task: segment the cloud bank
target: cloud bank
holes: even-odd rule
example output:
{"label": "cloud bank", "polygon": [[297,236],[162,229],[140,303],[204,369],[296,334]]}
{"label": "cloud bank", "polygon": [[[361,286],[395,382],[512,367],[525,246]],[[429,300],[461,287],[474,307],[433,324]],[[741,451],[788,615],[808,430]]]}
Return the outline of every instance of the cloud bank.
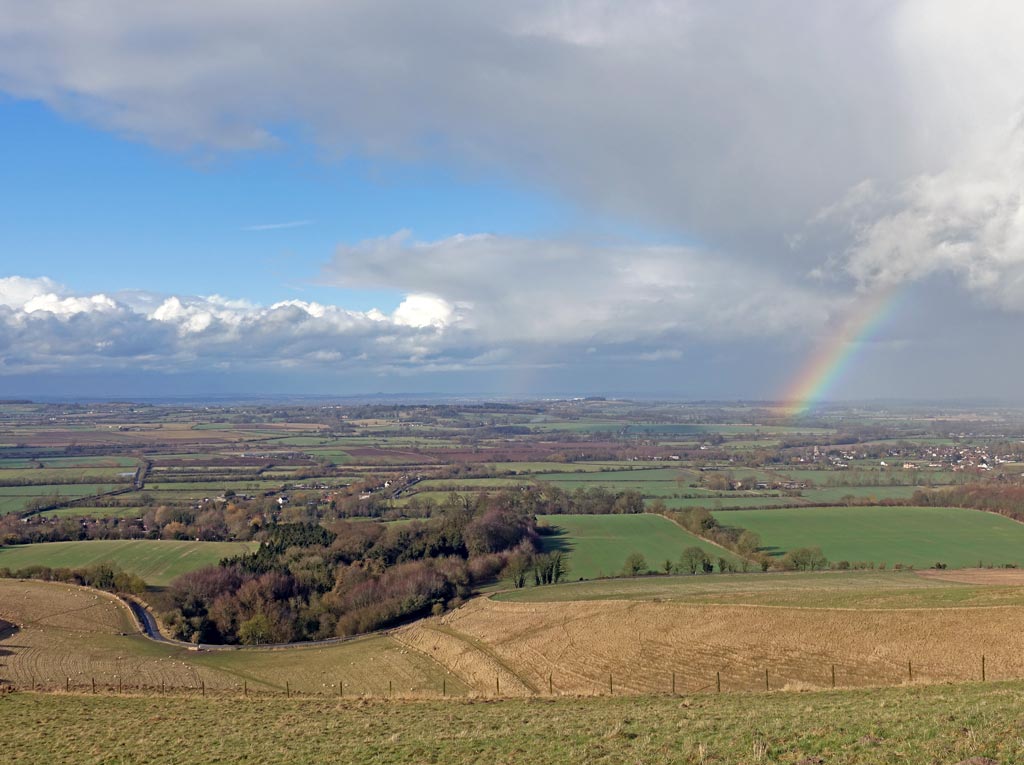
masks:
{"label": "cloud bank", "polygon": [[459,236],[432,242],[417,242],[405,231],[340,249],[321,275],[325,282],[346,287],[390,287],[406,295],[393,311],[354,311],[315,302],[288,300],[265,306],[218,296],[162,296],[148,293],[82,295],[49,279],[0,278],[0,369],[7,373],[109,365],[138,365],[150,369],[281,367],[304,365],[342,370],[358,366],[382,372],[502,367],[512,364],[519,353],[595,347],[630,347],[622,359],[638,361],[678,358],[696,340],[764,339],[827,319],[839,304],[783,283],[774,283],[770,292],[761,289],[772,276],[744,270],[679,247],[594,247],[483,235]]}

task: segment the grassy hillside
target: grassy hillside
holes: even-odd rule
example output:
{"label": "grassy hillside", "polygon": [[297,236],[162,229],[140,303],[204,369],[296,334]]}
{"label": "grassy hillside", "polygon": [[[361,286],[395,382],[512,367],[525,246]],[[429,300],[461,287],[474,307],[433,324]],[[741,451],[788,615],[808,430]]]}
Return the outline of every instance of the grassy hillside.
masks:
{"label": "grassy hillside", "polygon": [[980,562],[997,565],[1008,563],[1024,565],[1024,525],[994,514],[954,508],[876,507],[843,507],[722,511],[714,514],[722,524],[749,529],[759,534],[769,554],[782,555],[789,549],[818,545],[830,560],[886,562],[890,566],[900,562],[924,569],[939,561],[955,568],[978,566]]}
{"label": "grassy hillside", "polygon": [[[840,592],[839,607],[828,607],[829,594],[808,588],[794,598],[780,582],[780,592],[692,593],[690,603],[655,596],[649,599],[572,599],[539,603],[544,592],[559,588],[536,588],[530,602],[477,599],[439,619],[424,620],[398,631],[395,637],[465,674],[475,666],[479,678],[509,672],[527,689],[542,692],[590,694],[606,692],[611,678],[617,692],[646,693],[668,691],[673,674],[679,690],[714,690],[718,678],[725,690],[763,689],[767,670],[773,688],[829,687],[834,666],[837,686],[896,685],[911,679],[924,683],[980,679],[983,655],[988,679],[1024,679],[1024,637],[1018,627],[1024,614],[1020,591],[994,593],[991,600],[981,593],[953,595],[954,588],[931,591],[923,589],[920,597],[894,590]],[[589,587],[596,585],[562,585],[563,592]],[[657,576],[648,580],[655,584],[669,579]]]}
{"label": "grassy hillside", "polygon": [[0,729],[5,730],[5,760],[11,763],[59,762],[68,765],[96,762],[100,751],[122,763],[164,762],[273,763],[300,765],[329,762],[364,763],[560,763],[564,764],[640,762],[650,765],[713,763],[832,763],[848,765],[1020,762],[1024,757],[1024,742],[1018,734],[1023,683],[998,684],[790,694],[728,694],[680,699],[669,696],[543,700],[374,702],[295,699],[188,698],[186,718],[181,697],[68,696],[19,693],[0,698]]}
{"label": "grassy hillside", "polygon": [[239,554],[253,547],[250,543],[170,541],[160,540],[91,540],[87,541],[43,543],[0,548],[0,567],[15,570],[33,565],[39,565],[55,568],[77,568],[104,562],[117,564],[124,570],[141,576],[149,585],[164,586],[180,574],[216,563],[223,558]]}
{"label": "grassy hillside", "polygon": [[[962,581],[951,581],[932,576],[940,572],[879,571],[758,573],[719,575],[686,575],[608,579],[506,591],[493,596],[494,600],[516,602],[547,602],[625,600],[828,609],[913,609],[976,606],[1024,606],[1024,571],[959,571]],[[988,575],[1006,574],[1002,579]]]}
{"label": "grassy hillside", "polygon": [[129,610],[113,596],[74,586],[36,581],[0,580],[0,621],[18,626],[14,631],[0,632],[0,685],[6,682],[21,688],[39,687],[53,689],[90,689],[93,678],[101,689],[117,688],[119,680],[127,687],[198,689],[203,683],[210,692],[241,692],[246,683],[251,694],[282,693],[287,689],[307,694],[337,695],[340,681],[346,694],[396,695],[439,694],[443,688],[450,694],[466,693],[466,685],[435,662],[387,637],[376,636],[339,643],[286,649],[255,649],[196,652],[171,644],[154,642],[139,634]]}
{"label": "grassy hillside", "polygon": [[537,516],[540,521],[556,528],[556,533],[542,538],[545,550],[562,550],[568,553],[568,580],[589,579],[604,576],[617,576],[621,571],[627,556],[634,551],[643,554],[650,569],[659,570],[665,560],[678,561],[682,551],[688,546],[699,546],[714,558],[721,556],[734,560],[733,555],[692,535],[664,517],[650,514],[636,515],[559,515]]}

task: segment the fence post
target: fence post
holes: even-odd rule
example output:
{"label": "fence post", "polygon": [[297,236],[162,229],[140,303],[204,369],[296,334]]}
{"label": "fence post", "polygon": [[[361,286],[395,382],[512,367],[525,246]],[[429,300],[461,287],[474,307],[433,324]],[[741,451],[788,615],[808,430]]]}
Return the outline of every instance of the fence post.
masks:
{"label": "fence post", "polygon": [[119,675],[118,678],[118,694],[122,694],[122,679]]}
{"label": "fence post", "polygon": [[205,680],[201,680],[201,692],[203,697],[205,697]]}
{"label": "fence post", "polygon": [[247,689],[247,681],[243,680],[243,695],[247,698],[248,694]]}
{"label": "fence post", "polygon": [[500,675],[496,675],[496,695],[500,697]]}
{"label": "fence post", "polygon": [[442,696],[446,698],[446,679],[444,676],[442,679]]}
{"label": "fence post", "polygon": [[913,675],[912,660],[908,660],[908,675],[909,681],[913,682]]}
{"label": "fence post", "polygon": [[835,665],[833,663],[831,666],[831,685],[834,689],[836,684]]}
{"label": "fence post", "polygon": [[983,654],[981,657],[981,678],[983,682],[986,680],[986,668],[985,657]]}
{"label": "fence post", "polygon": [[70,677],[69,677],[67,678],[66,679],[66,692],[70,692]]}
{"label": "fence post", "polygon": [[165,692],[165,682],[162,678],[161,681],[161,694],[162,696]]}
{"label": "fence post", "polygon": [[721,691],[721,680],[720,671],[716,672],[716,682],[717,692],[720,693]]}
{"label": "fence post", "polygon": [[549,689],[549,695],[553,695],[553,690],[552,675],[553,674],[549,673],[548,681]]}
{"label": "fence post", "polygon": [[393,681],[389,679],[389,697],[393,695]]}
{"label": "fence post", "polygon": [[95,677],[91,678],[92,688],[92,693],[95,694],[96,690]]}
{"label": "fence post", "polygon": [[768,670],[766,667],[764,671],[765,681],[765,690],[769,692],[769,675]]}
{"label": "fence post", "polygon": [[286,698],[290,697],[290,686],[289,681],[286,680]]}
{"label": "fence post", "polygon": [[613,674],[609,673],[609,695],[613,694],[613,680],[612,675]]}
{"label": "fence post", "polygon": [[339,697],[342,698],[344,697],[344,691],[343,687],[344,683],[342,679],[339,679],[338,687],[339,693]]}
{"label": "fence post", "polygon": [[674,696],[676,692],[676,673],[672,671],[671,686],[671,691]]}

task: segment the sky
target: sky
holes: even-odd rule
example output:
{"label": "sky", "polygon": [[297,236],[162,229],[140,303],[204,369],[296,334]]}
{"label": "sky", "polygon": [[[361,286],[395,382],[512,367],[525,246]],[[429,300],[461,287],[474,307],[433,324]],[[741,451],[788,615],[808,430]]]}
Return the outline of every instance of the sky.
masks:
{"label": "sky", "polygon": [[442,0],[432,3],[227,0],[144,6],[128,0],[97,0],[85,6],[50,0],[0,2],[0,396],[160,397],[173,395],[430,393],[519,397],[604,394],[699,399],[857,398],[967,398],[1019,400],[1024,357],[1018,350],[1024,295],[1024,6],[1011,1],[837,0],[828,3],[685,0],[517,2]]}

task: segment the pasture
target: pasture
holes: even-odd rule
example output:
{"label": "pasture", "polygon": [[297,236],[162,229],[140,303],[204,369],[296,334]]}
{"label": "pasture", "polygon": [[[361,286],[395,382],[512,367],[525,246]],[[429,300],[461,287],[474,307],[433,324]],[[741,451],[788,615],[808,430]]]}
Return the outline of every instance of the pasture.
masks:
{"label": "pasture", "polygon": [[81,506],[74,506],[39,512],[40,517],[79,518],[85,517],[94,518],[142,518],[151,508],[135,506],[111,506],[103,507]]}
{"label": "pasture", "polygon": [[651,469],[574,473],[538,473],[532,477],[537,481],[551,484],[569,492],[579,489],[603,488],[613,492],[631,490],[637,491],[646,496],[659,497],[666,497],[690,491],[689,484],[698,481],[698,475],[692,470],[662,467]]}
{"label": "pasture", "polygon": [[940,561],[953,568],[1008,564],[1024,565],[1024,526],[1002,516],[969,509],[900,507],[845,507],[831,508],[809,507],[790,509],[718,511],[714,514],[721,524],[748,529],[760,534],[765,552],[779,557],[790,549],[818,546],[830,561],[857,561],[911,565],[917,568],[927,568]]}
{"label": "pasture", "polygon": [[52,498],[64,500],[99,495],[124,487],[124,484],[88,484],[31,485],[23,486],[0,487],[0,515],[24,511],[32,502],[38,501],[42,498]]}
{"label": "pasture", "polygon": [[662,516],[650,514],[635,515],[549,515],[537,516],[540,522],[555,529],[555,533],[542,537],[543,550],[548,551],[560,550],[568,554],[568,580],[587,579],[619,575],[628,555],[633,552],[641,552],[651,570],[660,570],[665,560],[678,561],[681,553],[686,547],[695,546],[705,550],[714,560],[721,556],[731,560],[737,560],[733,554],[696,537]]}
{"label": "pasture", "polygon": [[151,586],[165,586],[181,574],[209,565],[216,565],[222,558],[240,554],[255,547],[252,543],[232,542],[208,542],[157,540],[89,540],[85,541],[40,543],[0,548],[0,568],[8,568],[13,571],[35,565],[57,568],[79,568],[102,563],[115,564],[125,571],[140,576]]}
{"label": "pasture", "polygon": [[[794,497],[786,497],[776,494],[752,495],[742,492],[735,492],[730,495],[723,494],[692,497],[670,497],[661,499],[668,509],[685,509],[701,507],[711,510],[720,509],[734,509],[765,507],[794,504],[804,504],[805,500]],[[648,506],[652,500],[647,500]]]}

